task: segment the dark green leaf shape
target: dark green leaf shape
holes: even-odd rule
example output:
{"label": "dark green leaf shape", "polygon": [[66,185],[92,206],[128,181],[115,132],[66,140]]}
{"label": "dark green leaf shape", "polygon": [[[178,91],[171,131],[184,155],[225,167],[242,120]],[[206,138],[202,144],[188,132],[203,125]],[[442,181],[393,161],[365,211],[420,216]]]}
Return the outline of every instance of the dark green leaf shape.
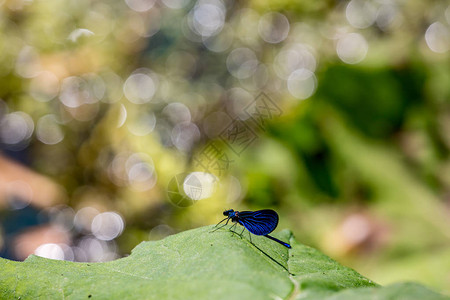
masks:
{"label": "dark green leaf shape", "polygon": [[381,287],[351,269],[341,265],[316,250],[296,242],[289,231],[284,231],[276,237],[292,243],[292,249],[288,249],[263,237],[252,236],[253,245],[248,239],[248,233],[243,238],[225,229],[210,233],[212,227],[208,226],[180,233],[155,242],[144,242],[137,246],[128,257],[105,263],[76,263],[46,259],[32,255],[24,262],[15,262],[0,258],[0,299],[7,299],[164,299],[448,299],[417,284],[404,283],[385,287]]}

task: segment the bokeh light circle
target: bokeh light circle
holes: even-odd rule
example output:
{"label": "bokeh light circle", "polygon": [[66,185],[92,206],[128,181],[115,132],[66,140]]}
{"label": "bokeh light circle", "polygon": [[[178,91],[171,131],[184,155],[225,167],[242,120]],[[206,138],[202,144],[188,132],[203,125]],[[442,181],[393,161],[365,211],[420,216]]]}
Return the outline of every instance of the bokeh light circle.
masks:
{"label": "bokeh light circle", "polygon": [[215,191],[218,179],[217,177],[209,173],[203,172],[192,172],[184,178],[183,187],[184,192],[191,200],[200,200],[210,198]]}
{"label": "bokeh light circle", "polygon": [[36,135],[39,140],[44,144],[53,145],[58,143],[62,141],[64,137],[64,133],[61,128],[57,121],[56,116],[52,114],[48,114],[40,118],[37,123],[36,130]]}
{"label": "bokeh light circle", "polygon": [[368,50],[369,46],[365,38],[361,34],[357,33],[348,33],[338,39],[337,45],[336,47],[336,51],[340,59],[344,62],[350,64],[355,64],[360,62],[366,57]]}
{"label": "bokeh light circle", "polygon": [[124,93],[127,99],[131,102],[137,104],[143,104],[151,101],[156,91],[157,86],[154,79],[150,75],[142,73],[134,73],[129,76],[125,82],[123,88]]}
{"label": "bokeh light circle", "polygon": [[317,85],[317,81],[314,73],[309,70],[305,69],[300,69],[293,72],[288,78],[287,83],[288,89],[292,96],[296,97],[296,98],[301,100],[306,99],[313,95],[316,89]]}
{"label": "bokeh light circle", "polygon": [[121,216],[114,212],[106,212],[96,215],[94,218],[91,225],[91,230],[95,237],[101,240],[108,241],[113,239],[119,236],[122,232],[124,228],[124,222]]}
{"label": "bokeh light circle", "polygon": [[269,43],[275,44],[284,41],[287,37],[289,33],[290,25],[288,19],[283,14],[276,12],[269,12],[262,16],[259,21],[258,28],[259,34],[263,40]]}
{"label": "bokeh light circle", "polygon": [[237,48],[232,51],[228,56],[226,62],[227,67],[229,72],[235,77],[239,79],[243,79],[249,77],[255,72],[258,65],[258,60],[255,53],[251,49],[247,48]]}
{"label": "bokeh light circle", "polygon": [[439,53],[443,53],[447,52],[450,48],[450,31],[449,27],[439,22],[434,22],[436,23],[431,24],[426,31],[425,35],[425,39],[428,46],[433,52]]}

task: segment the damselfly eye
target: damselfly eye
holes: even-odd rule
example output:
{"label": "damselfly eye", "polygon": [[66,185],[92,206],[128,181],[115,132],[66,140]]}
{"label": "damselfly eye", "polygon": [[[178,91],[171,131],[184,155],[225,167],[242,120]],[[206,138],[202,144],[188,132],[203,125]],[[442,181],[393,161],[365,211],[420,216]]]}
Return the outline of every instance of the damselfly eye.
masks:
{"label": "damselfly eye", "polygon": [[225,216],[228,216],[233,212],[235,211],[232,209],[228,210],[227,210],[223,212],[224,217]]}

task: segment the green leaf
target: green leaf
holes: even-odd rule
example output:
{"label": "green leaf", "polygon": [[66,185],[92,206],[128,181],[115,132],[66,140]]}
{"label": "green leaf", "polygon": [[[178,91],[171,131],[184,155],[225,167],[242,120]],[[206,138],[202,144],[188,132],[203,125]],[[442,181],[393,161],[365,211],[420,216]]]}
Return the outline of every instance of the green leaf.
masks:
{"label": "green leaf", "polygon": [[242,238],[224,228],[211,233],[212,226],[208,226],[180,233],[155,242],[144,242],[137,246],[128,257],[105,263],[80,263],[52,260],[31,255],[25,262],[15,262],[0,258],[0,299],[29,299],[33,298],[58,299],[89,299],[260,299],[395,299],[448,299],[417,284],[404,283],[385,287],[381,287],[349,268],[343,266],[316,250],[296,242],[289,231],[283,231],[277,237],[291,243],[292,250],[263,237],[252,236],[252,244],[245,233]]}

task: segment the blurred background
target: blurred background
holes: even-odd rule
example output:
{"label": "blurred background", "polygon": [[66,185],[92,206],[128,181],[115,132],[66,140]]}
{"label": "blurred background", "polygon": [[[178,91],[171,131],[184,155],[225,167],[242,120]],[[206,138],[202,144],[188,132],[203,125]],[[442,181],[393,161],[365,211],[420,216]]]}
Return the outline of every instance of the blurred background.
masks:
{"label": "blurred background", "polygon": [[382,285],[401,280],[415,280],[450,294],[450,8],[449,1],[349,0],[283,0],[118,0],[102,1],[72,0],[0,0],[0,256],[19,261],[34,253],[45,257],[75,261],[106,261],[125,256],[141,241],[157,240],[174,233],[218,222],[224,209],[247,210],[274,208],[280,215],[279,229],[290,228],[299,242],[315,247]]}

